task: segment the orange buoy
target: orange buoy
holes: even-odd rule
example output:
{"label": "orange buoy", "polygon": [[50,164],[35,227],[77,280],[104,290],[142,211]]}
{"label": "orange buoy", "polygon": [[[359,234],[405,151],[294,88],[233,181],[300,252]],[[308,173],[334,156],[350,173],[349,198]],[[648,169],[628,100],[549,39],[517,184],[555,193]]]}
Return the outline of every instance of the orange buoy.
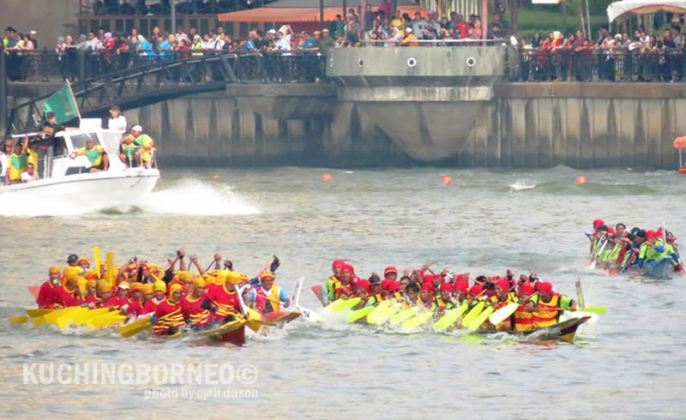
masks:
{"label": "orange buoy", "polygon": [[216,180],[220,178],[219,177],[218,174],[215,174],[211,177]]}
{"label": "orange buoy", "polygon": [[445,176],[441,177],[441,183],[444,184],[451,184],[452,182],[452,178],[448,176]]}
{"label": "orange buoy", "polygon": [[322,175],[321,178],[322,181],[329,181],[333,180],[333,176],[330,174],[326,173]]}
{"label": "orange buoy", "polygon": [[586,177],[580,176],[576,178],[576,183],[579,184],[584,184],[588,181]]}

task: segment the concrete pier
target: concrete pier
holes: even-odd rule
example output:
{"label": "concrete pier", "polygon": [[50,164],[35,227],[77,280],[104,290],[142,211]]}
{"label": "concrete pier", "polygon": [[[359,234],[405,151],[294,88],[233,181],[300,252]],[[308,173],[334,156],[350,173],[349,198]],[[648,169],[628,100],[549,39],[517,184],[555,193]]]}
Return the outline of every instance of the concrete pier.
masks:
{"label": "concrete pier", "polygon": [[[599,82],[506,82],[513,52],[506,47],[488,47],[345,48],[334,50],[326,62],[328,81],[314,84],[229,84],[223,92],[197,94],[164,101],[124,112],[131,126],[139,122],[156,141],[161,163],[225,165],[305,165],[338,167],[377,166],[444,165],[461,167],[544,168],[561,164],[581,168],[624,167],[674,169],[677,155],[671,144],[675,137],[686,132],[686,84]],[[10,91],[16,98],[33,93],[32,88],[19,86]]]}

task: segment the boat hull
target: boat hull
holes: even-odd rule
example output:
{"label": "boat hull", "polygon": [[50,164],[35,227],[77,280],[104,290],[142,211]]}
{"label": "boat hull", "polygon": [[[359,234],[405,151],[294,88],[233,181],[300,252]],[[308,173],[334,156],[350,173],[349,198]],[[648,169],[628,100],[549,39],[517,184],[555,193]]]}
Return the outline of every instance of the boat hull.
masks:
{"label": "boat hull", "polygon": [[642,268],[645,275],[659,279],[666,279],[670,277],[670,273],[674,272],[674,266],[671,262],[671,258],[665,258],[658,261],[653,260],[645,261]]}
{"label": "boat hull", "polygon": [[[128,207],[141,203],[146,196],[151,192],[159,179],[159,169],[150,169],[134,168],[121,171],[77,174],[55,179],[39,180],[27,183],[9,185],[0,189],[0,198],[3,213],[11,213],[15,212],[21,214],[22,210],[33,212],[42,209],[47,213],[51,207],[77,209],[84,211],[89,211],[117,207]],[[35,209],[38,204],[39,208]]]}
{"label": "boat hull", "polygon": [[[556,324],[551,326],[527,331],[517,332],[513,332],[507,331],[507,333],[516,336],[533,340],[560,340],[573,343],[578,327],[588,321],[592,317],[588,316],[577,318],[573,318]],[[481,334],[491,334],[496,333],[495,331],[485,331]]]}

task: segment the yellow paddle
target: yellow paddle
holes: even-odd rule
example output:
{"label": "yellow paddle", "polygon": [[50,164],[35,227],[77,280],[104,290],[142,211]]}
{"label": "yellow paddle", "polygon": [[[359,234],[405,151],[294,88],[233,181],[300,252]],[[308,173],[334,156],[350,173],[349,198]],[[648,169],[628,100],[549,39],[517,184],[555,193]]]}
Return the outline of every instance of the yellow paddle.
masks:
{"label": "yellow paddle", "polygon": [[399,310],[401,311],[391,317],[390,322],[392,324],[399,324],[407,320],[415,315],[419,312],[420,308],[419,306],[414,306],[404,310]]}
{"label": "yellow paddle", "polygon": [[150,316],[145,316],[145,317],[132,322],[128,324],[124,325],[117,330],[123,337],[130,337],[137,334],[142,331],[146,330],[152,326]]}
{"label": "yellow paddle", "polygon": [[458,319],[465,313],[468,308],[468,301],[464,301],[459,307],[452,309],[448,311],[433,325],[433,329],[436,333],[447,329],[457,322]]}
{"label": "yellow paddle", "polygon": [[33,318],[42,316],[48,313],[53,312],[53,309],[26,309],[26,312],[28,316]]}
{"label": "yellow paddle", "polygon": [[362,300],[358,297],[353,297],[348,299],[338,299],[325,307],[324,309],[330,311],[339,313],[358,305]]}
{"label": "yellow paddle", "polygon": [[350,323],[354,323],[367,316],[377,307],[373,306],[366,306],[362,308],[351,312],[346,315],[346,322]]}
{"label": "yellow paddle", "polygon": [[126,316],[122,315],[117,311],[110,311],[110,312],[88,319],[85,323],[89,330],[95,330],[116,324],[121,323],[126,320]]}
{"label": "yellow paddle", "polygon": [[10,324],[14,325],[28,322],[28,316],[13,316],[9,318],[9,320]]}
{"label": "yellow paddle", "polygon": [[81,312],[83,313],[73,315],[71,318],[74,325],[81,325],[85,324],[88,319],[94,318],[110,311],[108,308],[98,308],[96,309],[91,309],[86,312]]}
{"label": "yellow paddle", "polygon": [[111,288],[112,286],[113,288],[115,280],[115,273],[114,256],[113,252],[109,251],[106,253],[107,275],[107,279],[110,284]]}
{"label": "yellow paddle", "polygon": [[403,322],[401,326],[402,329],[407,332],[411,331],[417,328],[432,319],[433,315],[433,311],[426,311],[415,316]]}
{"label": "yellow paddle", "polygon": [[80,309],[80,306],[70,306],[72,307],[68,307],[50,312],[51,313],[47,313],[42,317],[46,323],[54,323],[56,319],[63,315],[64,315],[77,310]]}
{"label": "yellow paddle", "polygon": [[462,322],[462,326],[464,327],[468,327],[473,320],[477,317],[478,317],[481,312],[485,306],[487,304],[483,301],[480,301],[471,309],[463,319]]}
{"label": "yellow paddle", "polygon": [[94,246],[93,248],[94,262],[95,268],[98,278],[102,278],[101,271],[101,261],[100,250],[99,246]]}
{"label": "yellow paddle", "polygon": [[369,324],[375,324],[378,317],[386,310],[390,307],[391,303],[391,299],[386,299],[380,303],[368,314],[366,319]]}
{"label": "yellow paddle", "polygon": [[489,306],[475,318],[470,322],[468,328],[472,331],[476,331],[488,318],[494,311],[494,307],[493,306]]}
{"label": "yellow paddle", "polygon": [[58,328],[63,329],[72,323],[72,320],[74,316],[86,314],[90,309],[86,307],[79,307],[78,309],[69,312],[60,316],[54,320],[54,324],[58,326]]}
{"label": "yellow paddle", "polygon": [[371,322],[368,316],[368,323],[375,325],[382,325],[390,319],[397,313],[403,310],[403,306],[398,302],[391,302],[386,308],[382,309],[380,313],[374,314],[373,320]]}

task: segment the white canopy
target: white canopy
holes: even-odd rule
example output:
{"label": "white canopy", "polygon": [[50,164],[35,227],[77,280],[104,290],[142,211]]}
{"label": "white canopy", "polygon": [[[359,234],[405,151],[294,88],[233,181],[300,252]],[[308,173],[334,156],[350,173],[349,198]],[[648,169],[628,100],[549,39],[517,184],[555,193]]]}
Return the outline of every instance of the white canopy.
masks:
{"label": "white canopy", "polygon": [[607,10],[609,21],[612,22],[625,13],[644,14],[649,14],[663,11],[675,13],[686,13],[686,0],[624,0],[611,3],[608,7]]}

